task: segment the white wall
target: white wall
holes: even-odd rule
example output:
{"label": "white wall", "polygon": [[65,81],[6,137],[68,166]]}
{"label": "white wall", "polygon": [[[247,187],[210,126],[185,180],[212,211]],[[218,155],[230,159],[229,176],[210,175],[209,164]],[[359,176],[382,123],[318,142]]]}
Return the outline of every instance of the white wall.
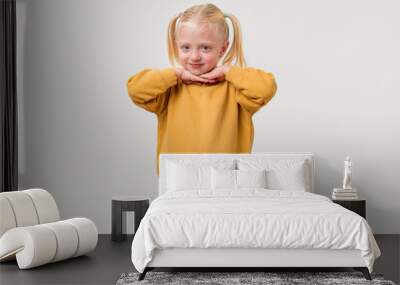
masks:
{"label": "white wall", "polygon": [[[49,190],[57,199],[62,217],[85,216],[94,220],[101,233],[110,233],[111,197],[117,195],[148,194],[155,198],[157,192],[156,159],[157,120],[155,115],[135,106],[128,97],[125,83],[129,76],[144,68],[157,68],[168,67],[166,47],[167,23],[173,15],[203,1],[167,1],[91,0],[79,1],[43,0],[27,1],[17,0],[18,34],[18,93],[19,97],[20,181],[21,188],[42,187]],[[245,55],[249,65],[274,72],[278,85],[278,93],[271,102],[254,116],[255,132],[253,152],[288,151],[311,151],[315,153],[317,168],[316,192],[330,196],[331,189],[341,185],[343,161],[347,154],[354,160],[354,184],[367,200],[367,217],[375,233],[400,233],[400,192],[398,181],[398,172],[400,136],[399,128],[400,62],[400,19],[397,15],[400,8],[400,2],[395,0],[373,1],[320,1],[314,0],[292,1],[230,1],[213,1],[223,10],[236,15],[242,23]]]}

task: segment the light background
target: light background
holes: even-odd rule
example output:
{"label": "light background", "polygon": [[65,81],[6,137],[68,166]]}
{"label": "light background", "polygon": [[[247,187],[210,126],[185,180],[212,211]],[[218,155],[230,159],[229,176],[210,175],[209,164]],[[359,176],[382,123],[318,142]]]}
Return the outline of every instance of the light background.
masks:
{"label": "light background", "polygon": [[[128,96],[125,83],[128,77],[145,68],[169,68],[166,45],[167,25],[172,16],[191,6],[206,1],[60,0],[17,1],[19,137],[19,176],[21,189],[40,187],[50,191],[58,203],[62,218],[82,216],[92,219],[98,227],[100,233],[111,233],[111,197],[115,195],[147,194],[154,198],[157,193],[156,156],[157,116],[134,105]],[[399,176],[400,115],[398,111],[400,103],[400,17],[400,2],[395,0],[373,1],[352,0],[321,1],[315,0],[289,1],[230,1],[212,1],[225,12],[232,13],[238,17],[242,25],[245,56],[249,65],[272,72],[277,80],[278,92],[271,102],[254,116],[255,134],[253,152],[312,151],[316,158],[316,193],[330,196],[333,187],[341,186],[344,158],[349,154],[353,160],[353,184],[367,201],[367,219],[375,233],[400,233],[400,201]]]}

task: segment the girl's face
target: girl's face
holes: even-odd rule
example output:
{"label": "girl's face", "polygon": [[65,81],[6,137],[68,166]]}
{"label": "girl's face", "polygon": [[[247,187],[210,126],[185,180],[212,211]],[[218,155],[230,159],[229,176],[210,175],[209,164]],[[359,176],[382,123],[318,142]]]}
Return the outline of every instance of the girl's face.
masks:
{"label": "girl's face", "polygon": [[208,24],[200,24],[192,22],[185,22],[180,25],[177,31],[176,42],[178,50],[178,59],[181,66],[195,75],[200,75],[209,72],[216,66],[228,47],[228,42],[223,40],[222,36],[217,31],[214,25]]}

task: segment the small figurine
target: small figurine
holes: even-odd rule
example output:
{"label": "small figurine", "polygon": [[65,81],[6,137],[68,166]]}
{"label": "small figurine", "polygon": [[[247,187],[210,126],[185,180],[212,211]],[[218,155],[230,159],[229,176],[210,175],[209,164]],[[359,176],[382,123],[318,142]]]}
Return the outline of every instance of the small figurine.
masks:
{"label": "small figurine", "polygon": [[352,176],[352,164],[351,160],[349,156],[347,156],[345,161],[344,164],[344,174],[343,185],[343,189],[351,190],[352,188],[351,184]]}

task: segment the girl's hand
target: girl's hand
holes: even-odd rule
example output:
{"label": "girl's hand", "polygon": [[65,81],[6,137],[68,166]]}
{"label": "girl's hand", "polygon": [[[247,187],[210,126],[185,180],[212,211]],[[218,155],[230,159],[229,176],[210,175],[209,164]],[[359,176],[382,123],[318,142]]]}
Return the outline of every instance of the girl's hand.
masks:
{"label": "girl's hand", "polygon": [[215,82],[225,81],[225,74],[230,70],[230,66],[228,65],[223,65],[215,68],[209,72],[201,75],[199,76],[205,79],[211,80]]}
{"label": "girl's hand", "polygon": [[199,76],[198,76],[183,68],[176,68],[175,71],[176,74],[179,79],[181,79],[184,84],[190,84],[198,82],[199,83],[214,83],[214,80],[206,79],[207,78],[202,78]]}

